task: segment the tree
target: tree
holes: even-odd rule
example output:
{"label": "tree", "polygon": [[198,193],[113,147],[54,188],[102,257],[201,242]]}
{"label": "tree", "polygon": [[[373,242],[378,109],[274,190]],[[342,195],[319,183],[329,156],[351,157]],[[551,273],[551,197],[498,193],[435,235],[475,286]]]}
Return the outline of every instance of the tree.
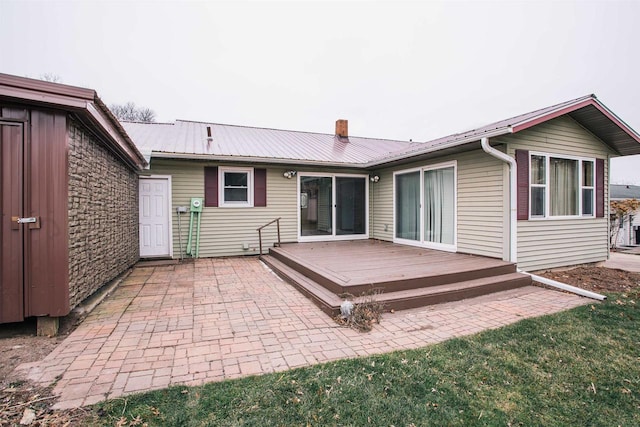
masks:
{"label": "tree", "polygon": [[625,222],[631,222],[634,214],[640,207],[640,201],[636,199],[625,199],[623,200],[612,200],[610,203],[610,246],[612,249],[617,247],[617,243],[620,230],[623,228]]}
{"label": "tree", "polygon": [[155,112],[149,108],[145,107],[138,107],[132,102],[128,102],[125,104],[111,104],[109,107],[112,112],[119,120],[143,122],[149,123],[155,121]]}
{"label": "tree", "polygon": [[52,73],[45,73],[41,75],[40,75],[39,79],[45,81],[55,83],[61,83],[62,81],[59,75]]}

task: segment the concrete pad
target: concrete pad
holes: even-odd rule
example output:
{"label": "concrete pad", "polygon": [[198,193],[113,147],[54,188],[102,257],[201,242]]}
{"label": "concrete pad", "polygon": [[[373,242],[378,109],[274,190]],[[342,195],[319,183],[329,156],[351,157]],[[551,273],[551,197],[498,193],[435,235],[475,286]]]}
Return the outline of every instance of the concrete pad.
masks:
{"label": "concrete pad", "polygon": [[615,252],[610,253],[610,259],[604,262],[603,266],[609,268],[615,269],[619,269],[631,272],[636,272],[640,273],[640,255],[625,253]]}
{"label": "concrete pad", "polygon": [[101,400],[178,384],[198,384],[278,371],[345,358],[365,356],[397,350],[412,349],[516,322],[524,318],[550,314],[593,302],[585,298],[531,286],[456,302],[384,314],[381,322],[369,333],[361,333],[338,325],[305,297],[279,278],[257,259],[240,258],[200,259],[194,262],[173,265],[135,268],[116,290],[91,312],[81,325],[41,362],[20,365],[16,370],[26,378],[48,386],[60,375],[55,390],[59,395],[58,408],[69,408],[92,404]]}

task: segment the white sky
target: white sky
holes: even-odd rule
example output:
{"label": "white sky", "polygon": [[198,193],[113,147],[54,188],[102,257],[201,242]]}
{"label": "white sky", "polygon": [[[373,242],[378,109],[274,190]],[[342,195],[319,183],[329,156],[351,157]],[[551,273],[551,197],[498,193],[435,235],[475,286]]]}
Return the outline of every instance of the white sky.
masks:
{"label": "white sky", "polygon": [[[107,104],[131,101],[155,110],[158,121],[189,120],[332,133],[336,118],[348,119],[350,135],[423,141],[458,132],[587,94],[593,93],[633,128],[640,131],[640,86],[639,81],[640,1],[416,2],[266,2],[204,2],[26,1],[0,0],[0,72],[37,78],[48,72],[60,76],[62,83],[94,88]],[[640,156],[613,161],[612,183],[640,183]]]}

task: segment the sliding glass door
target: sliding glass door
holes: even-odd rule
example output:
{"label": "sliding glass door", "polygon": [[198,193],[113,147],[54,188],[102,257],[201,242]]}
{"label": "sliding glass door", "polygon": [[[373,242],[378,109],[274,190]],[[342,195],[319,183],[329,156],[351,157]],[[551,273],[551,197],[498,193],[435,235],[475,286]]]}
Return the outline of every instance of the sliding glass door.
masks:
{"label": "sliding glass door", "polygon": [[408,171],[399,171],[394,174],[394,189],[395,203],[394,207],[395,225],[395,240],[401,243],[413,244],[447,250],[456,250],[456,166],[455,162],[442,164]]}
{"label": "sliding glass door", "polygon": [[326,175],[306,174],[300,173],[299,178],[299,235],[301,241],[359,238],[368,238],[367,221],[368,217],[367,176]]}

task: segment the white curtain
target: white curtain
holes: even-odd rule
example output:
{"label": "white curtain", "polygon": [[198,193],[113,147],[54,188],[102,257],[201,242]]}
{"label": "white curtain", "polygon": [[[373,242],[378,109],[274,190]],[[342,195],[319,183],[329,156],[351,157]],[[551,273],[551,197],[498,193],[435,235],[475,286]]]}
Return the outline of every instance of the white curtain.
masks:
{"label": "white curtain", "polygon": [[449,244],[454,244],[455,219],[454,215],[455,211],[455,199],[454,195],[455,189],[454,168],[452,167],[424,171],[424,240],[429,242]]}
{"label": "white curtain", "polygon": [[550,210],[552,216],[561,216],[578,215],[578,193],[579,189],[578,172],[578,161],[568,159],[550,158]]}

